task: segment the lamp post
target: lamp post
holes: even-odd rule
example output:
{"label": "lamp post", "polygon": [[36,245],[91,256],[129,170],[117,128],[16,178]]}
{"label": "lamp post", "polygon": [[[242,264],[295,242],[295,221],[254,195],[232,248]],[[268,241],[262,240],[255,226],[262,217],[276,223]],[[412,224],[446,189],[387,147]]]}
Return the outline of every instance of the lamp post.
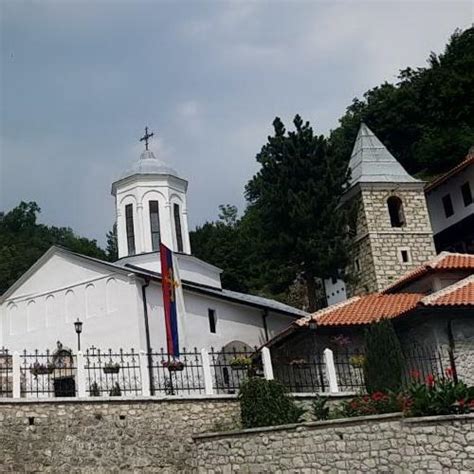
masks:
{"label": "lamp post", "polygon": [[77,334],[78,340],[78,351],[80,351],[81,350],[80,345],[80,337],[82,330],[83,323],[78,319],[77,320],[74,324],[75,330]]}

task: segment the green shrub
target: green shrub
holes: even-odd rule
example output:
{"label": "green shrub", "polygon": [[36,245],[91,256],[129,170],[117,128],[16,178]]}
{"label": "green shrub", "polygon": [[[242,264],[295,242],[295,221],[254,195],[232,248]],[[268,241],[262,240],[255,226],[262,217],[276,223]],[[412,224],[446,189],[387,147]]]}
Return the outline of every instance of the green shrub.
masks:
{"label": "green shrub", "polygon": [[416,373],[412,374],[413,378],[407,392],[409,400],[405,408],[406,415],[412,416],[446,415],[451,414],[468,413],[474,406],[474,387],[467,387],[463,381],[454,382],[449,371],[446,378],[437,378],[432,375],[428,375],[424,381],[420,379],[420,374]]}
{"label": "green shrub", "polygon": [[274,380],[267,380],[257,377],[250,377],[243,382],[240,388],[239,397],[241,412],[242,427],[246,428],[276,425],[299,422],[304,412],[304,410],[296,405],[294,401],[288,395],[284,386],[280,383]]}
{"label": "green shrub", "polygon": [[402,375],[404,360],[399,341],[392,324],[387,318],[371,325],[366,329],[365,334],[366,357],[363,364],[366,389],[369,394],[375,392],[395,392],[399,391],[401,387]]}
{"label": "green shrub", "polygon": [[312,408],[314,419],[318,421],[321,420],[328,420],[330,413],[330,409],[327,405],[329,399],[326,397],[316,396],[316,397],[312,404]]}

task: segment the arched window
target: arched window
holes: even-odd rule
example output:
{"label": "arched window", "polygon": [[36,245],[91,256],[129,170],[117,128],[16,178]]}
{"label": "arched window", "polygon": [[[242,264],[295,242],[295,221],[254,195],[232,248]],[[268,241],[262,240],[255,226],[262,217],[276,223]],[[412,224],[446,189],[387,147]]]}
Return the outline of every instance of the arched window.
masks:
{"label": "arched window", "polygon": [[180,208],[179,204],[175,203],[173,205],[174,218],[177,247],[178,252],[183,252],[183,245],[182,230],[181,225]]}
{"label": "arched window", "polygon": [[133,205],[128,203],[125,207],[126,234],[127,238],[128,255],[135,255],[136,250],[135,247],[134,224],[133,211]]}
{"label": "arched window", "polygon": [[402,200],[396,196],[392,196],[388,198],[387,203],[390,218],[391,226],[394,227],[401,227],[405,225],[405,219]]}

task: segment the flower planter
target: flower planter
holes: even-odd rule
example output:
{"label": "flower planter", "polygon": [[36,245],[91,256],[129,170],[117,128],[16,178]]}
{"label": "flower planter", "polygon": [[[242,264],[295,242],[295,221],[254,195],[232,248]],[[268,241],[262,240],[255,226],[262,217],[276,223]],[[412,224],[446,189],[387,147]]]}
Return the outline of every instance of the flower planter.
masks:
{"label": "flower planter", "polygon": [[103,372],[106,374],[115,374],[119,373],[120,369],[120,367],[118,366],[106,366],[103,368]]}
{"label": "flower planter", "polygon": [[54,366],[50,366],[38,365],[39,366],[34,366],[30,368],[30,370],[31,374],[35,376],[35,377],[39,375],[47,375],[51,374],[54,370]]}
{"label": "flower planter", "polygon": [[175,361],[173,362],[165,362],[164,361],[163,366],[169,370],[167,371],[174,372],[183,371],[185,366],[183,362]]}

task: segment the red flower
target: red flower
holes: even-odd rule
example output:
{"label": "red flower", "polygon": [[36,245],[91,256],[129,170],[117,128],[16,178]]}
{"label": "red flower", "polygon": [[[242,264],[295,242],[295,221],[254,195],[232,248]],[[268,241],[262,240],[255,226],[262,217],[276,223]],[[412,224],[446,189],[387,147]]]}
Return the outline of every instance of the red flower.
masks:
{"label": "red flower", "polygon": [[419,379],[421,374],[420,373],[419,371],[415,369],[416,370],[412,370],[411,369],[410,374],[413,379]]}
{"label": "red flower", "polygon": [[462,409],[465,405],[465,400],[463,399],[459,399],[458,402],[459,405]]}
{"label": "red flower", "polygon": [[373,401],[380,401],[384,399],[385,398],[385,394],[383,392],[377,391],[379,392],[374,392],[371,397]]}
{"label": "red flower", "polygon": [[435,378],[433,374],[429,374],[426,378],[425,380],[427,385],[430,387],[432,387],[433,386],[435,382]]}
{"label": "red flower", "polygon": [[469,408],[474,409],[474,399],[473,399],[471,401],[470,399],[469,405],[468,403]]}
{"label": "red flower", "polygon": [[452,377],[453,373],[453,369],[450,367],[449,367],[445,369],[445,373],[448,378]]}

